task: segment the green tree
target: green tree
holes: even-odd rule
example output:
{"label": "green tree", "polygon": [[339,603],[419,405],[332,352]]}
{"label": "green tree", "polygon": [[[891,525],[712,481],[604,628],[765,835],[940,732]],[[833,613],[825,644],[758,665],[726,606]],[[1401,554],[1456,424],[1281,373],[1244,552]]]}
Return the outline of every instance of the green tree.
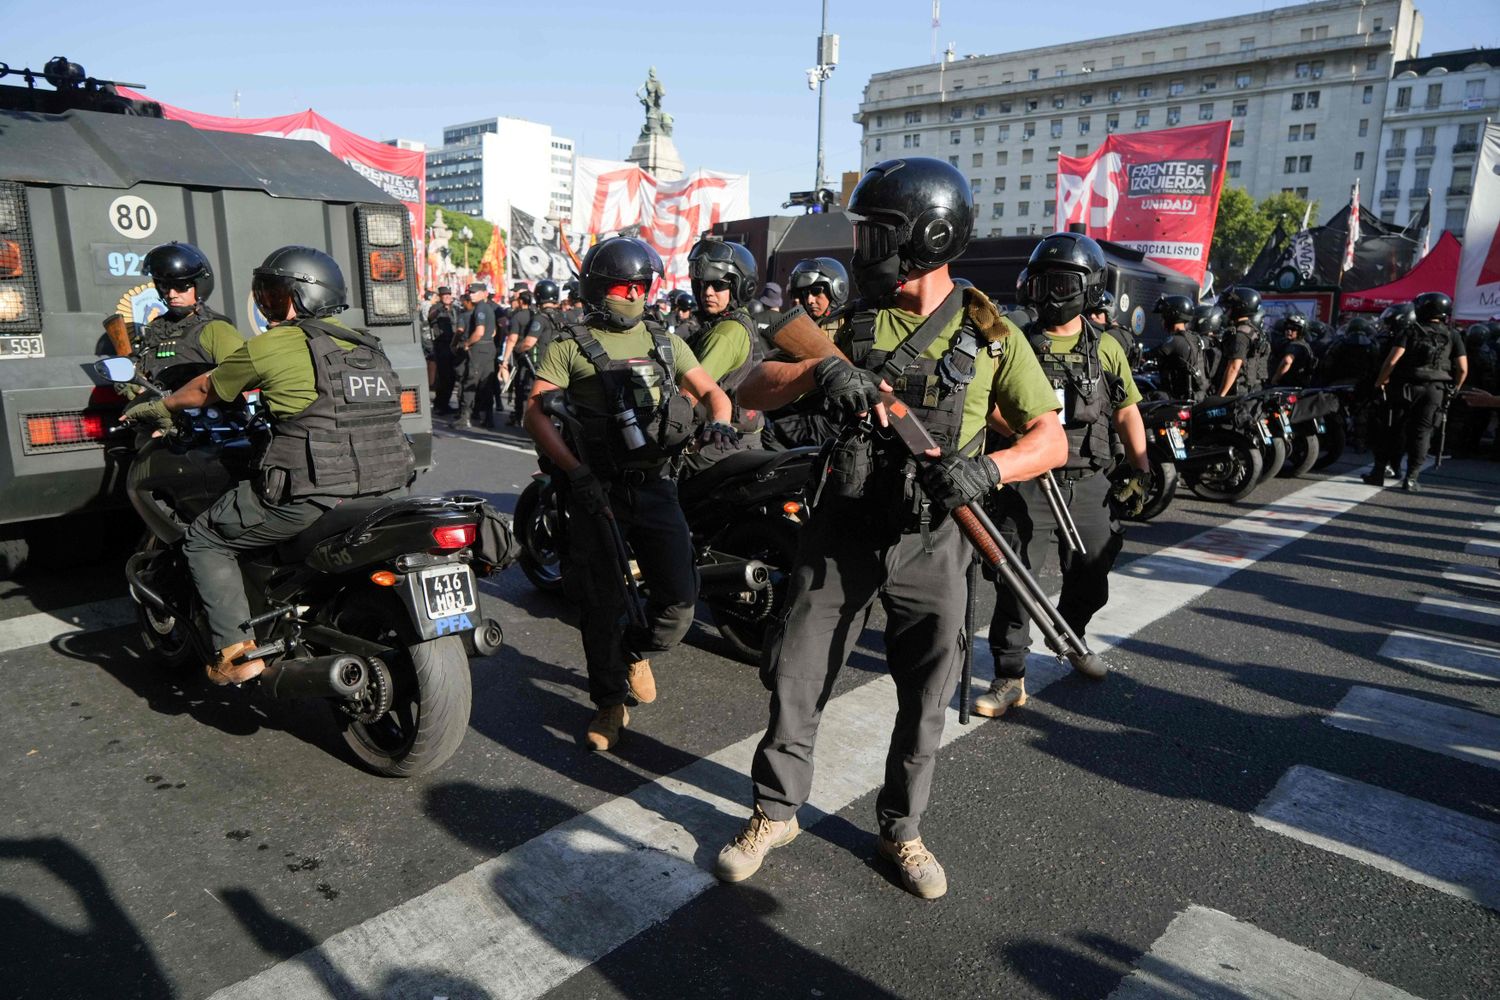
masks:
{"label": "green tree", "polygon": [[[1299,230],[1309,203],[1292,193],[1284,192],[1271,195],[1257,204],[1243,188],[1226,186],[1222,191],[1210,251],[1210,264],[1215,274],[1218,287],[1225,287],[1243,276],[1273,233],[1279,220],[1287,237]],[[1314,201],[1309,218],[1309,227],[1319,224],[1317,217],[1318,204]]]}
{"label": "green tree", "polygon": [[[430,230],[440,212],[450,233],[448,244],[455,269],[476,271],[495,229],[494,224],[485,219],[429,204],[426,208],[426,225]],[[473,235],[466,245],[460,234],[467,226]],[[502,239],[505,235],[505,230],[501,228]]]}

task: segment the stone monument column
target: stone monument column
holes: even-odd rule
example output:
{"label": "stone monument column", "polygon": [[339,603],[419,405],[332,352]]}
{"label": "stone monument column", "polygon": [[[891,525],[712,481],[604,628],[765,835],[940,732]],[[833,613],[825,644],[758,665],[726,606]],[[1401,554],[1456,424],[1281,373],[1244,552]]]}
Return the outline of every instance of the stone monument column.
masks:
{"label": "stone monument column", "polygon": [[646,82],[636,95],[646,112],[646,120],[626,161],[641,167],[659,180],[668,181],[680,179],[684,172],[683,163],[672,138],[673,118],[661,109],[665,90],[656,74],[655,68],[651,66]]}

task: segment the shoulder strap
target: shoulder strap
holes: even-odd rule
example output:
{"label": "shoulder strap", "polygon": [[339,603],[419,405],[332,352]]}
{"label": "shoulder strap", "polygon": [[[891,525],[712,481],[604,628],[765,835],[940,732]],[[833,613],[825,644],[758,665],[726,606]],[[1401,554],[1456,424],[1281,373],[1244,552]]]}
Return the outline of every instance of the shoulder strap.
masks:
{"label": "shoulder strap", "polygon": [[653,351],[657,360],[665,370],[669,380],[675,382],[675,351],[671,342],[671,334],[662,327],[655,325],[647,326],[653,342]]}
{"label": "shoulder strap", "polygon": [[889,352],[878,374],[891,383],[926,351],[958,314],[963,305],[964,291],[962,286],[956,286],[937,308],[899,344]]}
{"label": "shoulder strap", "polygon": [[316,334],[351,342],[384,355],[384,351],[379,339],[362,329],[336,326],[318,318],[298,318],[295,323],[310,339]]}
{"label": "shoulder strap", "polygon": [[589,329],[584,325],[576,325],[569,328],[568,333],[578,345],[580,350],[596,371],[602,373],[607,369],[610,361],[608,354]]}
{"label": "shoulder strap", "polygon": [[875,321],[876,311],[872,309],[858,308],[848,313],[844,321],[848,323],[851,331],[850,346],[850,359],[857,365],[861,365],[871,352],[875,342]]}

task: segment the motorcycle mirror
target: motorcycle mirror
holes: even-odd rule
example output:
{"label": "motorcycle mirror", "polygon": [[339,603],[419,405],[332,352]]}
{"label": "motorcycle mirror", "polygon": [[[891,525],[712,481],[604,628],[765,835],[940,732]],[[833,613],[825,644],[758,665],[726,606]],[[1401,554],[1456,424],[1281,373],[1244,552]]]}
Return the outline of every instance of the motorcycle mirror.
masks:
{"label": "motorcycle mirror", "polygon": [[111,357],[102,359],[94,364],[95,371],[112,382],[123,383],[128,383],[134,380],[136,373],[136,368],[132,359],[125,357]]}

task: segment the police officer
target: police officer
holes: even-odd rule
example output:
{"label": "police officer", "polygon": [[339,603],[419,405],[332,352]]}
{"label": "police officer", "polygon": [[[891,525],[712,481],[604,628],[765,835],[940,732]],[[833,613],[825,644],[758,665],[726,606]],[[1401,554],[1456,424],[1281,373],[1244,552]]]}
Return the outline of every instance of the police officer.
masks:
{"label": "police officer", "polygon": [[693,246],[687,258],[694,299],[698,302],[701,330],[691,346],[705,371],[718,383],[733,404],[731,424],[739,434],[738,442],[731,447],[704,445],[685,457],[684,469],[690,473],[704,470],[733,450],[762,447],[763,414],[738,404],[737,388],[764,357],[761,335],[747,307],[754,299],[759,284],[756,260],[744,245],[708,236]]}
{"label": "police officer", "polygon": [[237,399],[244,390],[259,388],[273,419],[272,434],[257,457],[255,476],[227,493],[190,525],[182,548],[219,654],[207,667],[208,678],[218,684],[241,683],[263,672],[263,660],[244,658],[255,646],[254,634],[241,625],[251,617],[237,556],[296,536],[343,499],[388,494],[404,488],[413,476],[413,456],[401,427],[399,381],[377,338],[339,323],[331,317],[347,307],[345,283],[337,263],[324,252],[304,246],[286,246],[271,253],[253,273],[252,295],[271,326],[211,371],[198,376],[171,395],[133,406],[122,419],[130,423],[170,427],[172,412]]}
{"label": "police officer", "polygon": [[[510,311],[508,319],[508,327],[501,352],[502,359],[508,363],[514,359],[514,351],[523,334],[530,329],[534,317],[532,292],[523,284],[518,284],[513,287],[509,301]],[[524,396],[520,395],[520,387],[513,379],[508,393],[513,406],[511,424],[518,422]]]}
{"label": "police officer", "polygon": [[214,366],[235,353],[245,340],[230,322],[208,308],[207,301],[215,286],[214,274],[207,258],[195,245],[172,241],[154,248],[145,255],[143,270],[151,279],[167,311],[147,324],[134,345],[133,354],[139,371],[149,379],[169,389],[176,389],[190,376],[202,375],[202,368],[184,368],[176,374],[171,370],[183,365]]}
{"label": "police officer", "polygon": [[437,288],[438,298],[429,311],[428,322],[432,335],[436,376],[433,387],[434,391],[433,415],[447,415],[455,412],[451,401],[456,381],[454,346],[455,333],[462,328],[458,325],[459,311],[454,301],[452,290],[448,285]]}
{"label": "police officer", "polygon": [[[1491,323],[1472,323],[1464,332],[1465,349],[1469,368],[1465,384],[1490,395],[1500,394],[1500,358],[1490,341]],[[1482,408],[1469,405],[1463,396],[1458,396],[1449,418],[1455,422],[1450,435],[1454,438],[1456,454],[1478,456],[1481,452],[1483,439],[1496,410],[1492,408]],[[1500,446],[1500,435],[1496,443]]]}
{"label": "police officer", "polygon": [[[683,387],[706,405],[712,415],[699,437],[732,439],[729,402],[682,339],[644,323],[647,298],[663,267],[655,250],[637,238],[615,237],[594,245],[583,258],[580,274],[581,295],[587,310],[587,325],[571,327],[544,352],[523,422],[560,486],[568,518],[561,554],[565,587],[577,603],[594,713],[584,737],[591,750],[613,748],[628,722],[627,699],[649,704],[657,695],[650,657],[676,646],[691,625],[698,594],[693,545],[671,474],[671,459],[693,434],[692,406],[679,392]],[[648,591],[645,628],[622,629],[627,593],[613,538],[605,530],[611,519],[633,551]],[[565,440],[537,401],[542,394],[562,389],[581,423],[582,440]]]}
{"label": "police officer", "polygon": [[1200,401],[1206,396],[1209,384],[1203,338],[1190,326],[1196,318],[1196,308],[1190,297],[1179,295],[1163,295],[1155,305],[1154,310],[1160,317],[1169,335],[1156,352],[1163,381],[1163,388],[1171,399]]}
{"label": "police officer", "polygon": [[691,344],[695,340],[702,328],[696,316],[698,306],[693,294],[685,290],[678,290],[672,294],[672,308],[667,324],[668,330]]}
{"label": "police officer", "polygon": [[1263,359],[1269,352],[1269,344],[1264,344],[1265,354],[1261,350],[1265,339],[1252,317],[1260,308],[1261,297],[1258,291],[1245,287],[1233,287],[1219,297],[1218,304],[1224,311],[1230,325],[1221,338],[1221,355],[1213,383],[1218,396],[1240,395],[1254,392],[1262,388],[1265,378]]}
{"label": "police officer", "polygon": [[1134,333],[1118,322],[1115,296],[1106,289],[1101,289],[1098,294],[1098,300],[1086,315],[1088,321],[1117,342],[1124,351],[1127,361],[1132,369],[1140,363],[1142,355],[1142,349]]}
{"label": "police officer", "polygon": [[544,279],[537,282],[532,294],[534,309],[524,311],[531,317],[524,331],[512,328],[506,339],[506,354],[500,365],[500,377],[512,379],[512,395],[517,402],[509,421],[513,425],[518,423],[536,377],[536,368],[547,347],[566,329],[560,302],[561,288],[552,279]]}
{"label": "police officer", "polygon": [[[1027,338],[1063,406],[1062,418],[1069,445],[1068,461],[1054,474],[1058,491],[1078,529],[1083,552],[1067,550],[1047,498],[1037,482],[1022,483],[991,498],[999,524],[1026,565],[1039,573],[1053,547],[1057,547],[1063,582],[1057,610],[1081,638],[1091,618],[1108,603],[1108,575],[1123,543],[1123,531],[1112,513],[1112,501],[1137,514],[1145,500],[1149,471],[1144,427],[1137,406],[1141,398],[1122,347],[1085,317],[1085,309],[1103,289],[1106,263],[1102,248],[1088,236],[1064,231],[1044,238],[1031,254],[1018,287],[1019,298],[1039,316]],[[989,636],[997,674],[989,692],[975,700],[974,712],[994,718],[1025,702],[1025,660],[1031,643],[1030,622],[1015,594],[1002,584],[998,587]],[[1122,443],[1130,471],[1117,487],[1105,473],[1113,463],[1111,431]]]}
{"label": "police officer", "polygon": [[[800,260],[793,267],[788,277],[788,294],[831,339],[836,337],[850,293],[850,282],[845,266],[833,257],[820,257]],[[795,401],[766,415],[768,427],[762,438],[767,447],[779,449],[820,446],[835,436],[839,425],[824,412],[822,398],[816,393],[803,400]]]}
{"label": "police officer", "polygon": [[1468,373],[1464,342],[1446,325],[1452,310],[1452,299],[1442,292],[1426,292],[1412,302],[1414,321],[1397,330],[1374,387],[1384,392],[1391,415],[1389,432],[1375,440],[1375,467],[1362,478],[1370,485],[1384,486],[1387,466],[1397,464],[1403,451],[1408,461],[1401,488],[1412,493],[1420,491],[1419,476],[1428,455],[1432,433],[1439,423],[1451,394],[1458,390]]}
{"label": "police officer", "polygon": [[583,322],[584,314],[577,283],[576,281],[568,281],[565,286],[565,300],[563,309],[565,325],[573,326]]}
{"label": "police officer", "polygon": [[481,282],[473,282],[468,287],[468,296],[472,304],[463,335],[455,338],[455,364],[460,377],[457,412],[453,425],[456,429],[466,429],[476,422],[487,428],[493,428],[494,391],[485,383],[498,371],[497,344],[495,334],[497,319],[494,304],[489,301],[489,288]]}
{"label": "police officer", "polygon": [[1225,320],[1224,310],[1215,303],[1200,303],[1194,310],[1191,328],[1198,336],[1202,344],[1204,356],[1204,373],[1209,376],[1207,390],[1209,394],[1217,388],[1218,383],[1213,380],[1212,374],[1219,370],[1222,352],[1220,346],[1221,334]]}
{"label": "police officer", "polygon": [[[853,269],[863,300],[849,311],[835,342],[848,358],[765,363],[739,387],[745,405],[774,408],[816,391],[843,424],[815,515],[804,528],[783,619],[776,625],[761,673],[772,694],[769,725],[753,759],[754,810],[746,826],[720,853],[714,872],[722,881],[739,882],[757,871],[769,849],[789,843],[798,833],[796,814],[812,788],[814,742],[823,705],[877,598],[886,610],[885,650],[898,701],[882,789],[876,800],[879,855],[894,863],[903,888],[926,899],[946,892],[946,875],[919,835],[944,720],[961,667],[970,547],[950,515],[951,508],[980,500],[1002,483],[1033,477],[1065,458],[1066,441],[1055,413],[1059,403],[1017,328],[999,315],[986,297],[952,280],[948,268],[972,236],[973,204],[968,179],[943,160],[913,158],[880,162],[868,171],[850,196],[856,246]],[[893,391],[941,445],[941,456],[916,461],[882,425],[881,389]],[[986,421],[1012,429],[1019,441],[1007,452],[981,453]]]}
{"label": "police officer", "polygon": [[1309,324],[1306,317],[1300,313],[1295,312],[1287,314],[1281,325],[1284,342],[1276,369],[1271,378],[1271,384],[1300,387],[1308,385],[1317,363],[1316,357],[1306,339]]}

